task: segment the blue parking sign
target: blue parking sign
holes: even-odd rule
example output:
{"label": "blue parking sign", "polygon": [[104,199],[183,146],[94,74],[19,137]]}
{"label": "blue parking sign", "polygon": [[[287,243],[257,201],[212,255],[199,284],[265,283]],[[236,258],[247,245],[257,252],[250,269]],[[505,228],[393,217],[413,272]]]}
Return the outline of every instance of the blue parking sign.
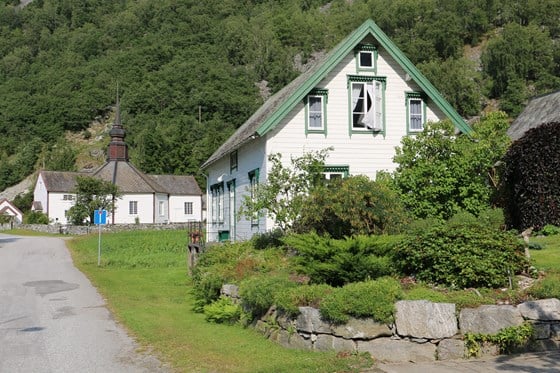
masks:
{"label": "blue parking sign", "polygon": [[107,210],[103,209],[104,210],[99,209],[94,211],[94,224],[97,225],[103,225],[107,224],[106,219],[107,221]]}

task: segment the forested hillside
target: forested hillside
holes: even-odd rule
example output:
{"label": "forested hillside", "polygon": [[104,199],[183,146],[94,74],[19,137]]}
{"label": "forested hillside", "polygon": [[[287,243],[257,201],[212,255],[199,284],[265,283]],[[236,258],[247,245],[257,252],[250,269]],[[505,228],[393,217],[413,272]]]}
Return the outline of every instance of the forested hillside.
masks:
{"label": "forested hillside", "polygon": [[23,8],[17,0],[1,0],[0,10],[0,191],[31,173],[38,164],[52,170],[72,170],[75,151],[64,141],[64,131],[82,133],[95,118],[107,114],[114,104],[117,84],[120,88],[122,119],[127,130],[132,162],[148,173],[196,173],[200,165],[266,98],[295,77],[316,52],[328,50],[368,18],[372,18],[441,91],[464,117],[476,116],[492,101],[515,117],[528,97],[558,89],[560,85],[560,0],[158,0],[35,0]]}

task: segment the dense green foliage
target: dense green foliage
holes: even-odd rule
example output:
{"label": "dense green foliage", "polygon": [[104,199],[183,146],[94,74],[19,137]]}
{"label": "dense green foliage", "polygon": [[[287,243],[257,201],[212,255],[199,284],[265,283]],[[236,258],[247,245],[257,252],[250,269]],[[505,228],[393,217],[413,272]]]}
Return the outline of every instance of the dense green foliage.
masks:
{"label": "dense green foliage", "polygon": [[222,296],[214,302],[208,305],[204,306],[203,312],[204,312],[206,321],[214,322],[219,323],[225,323],[232,324],[239,321],[242,315],[242,309],[240,305],[234,303],[230,298]]}
{"label": "dense green foliage", "polygon": [[329,235],[334,238],[342,238],[346,236],[376,234],[391,234],[399,232],[408,219],[399,195],[395,190],[389,178],[378,176],[374,182],[365,176],[352,176],[345,178],[335,179],[320,185],[312,190],[309,196],[304,202],[299,218],[294,225],[295,231],[302,233],[312,231],[322,234]]}
{"label": "dense green foliage", "polygon": [[547,224],[560,225],[560,186],[558,182],[560,175],[560,123],[548,123],[528,131],[523,137],[512,144],[504,159],[505,163],[503,181],[506,214],[508,225],[520,229],[525,229],[533,226],[537,231]]}
{"label": "dense green foliage", "polygon": [[27,224],[49,224],[49,219],[47,215],[41,212],[35,211],[28,211],[24,216],[24,223]]}
{"label": "dense green foliage", "polygon": [[76,180],[76,185],[75,189],[76,197],[76,202],[66,213],[67,217],[72,224],[79,225],[84,225],[89,219],[89,223],[95,222],[93,215],[95,210],[106,210],[110,213],[114,212],[115,205],[114,201],[121,196],[117,185],[97,178],[84,176],[78,176]]}
{"label": "dense green foliage", "polygon": [[294,263],[299,273],[304,274],[309,277],[311,283],[319,284],[324,283],[334,286],[341,286],[353,282],[363,281],[367,279],[373,279],[392,274],[394,270],[391,258],[391,250],[400,237],[396,236],[359,236],[338,240],[320,236],[314,233],[285,236],[283,240],[287,246],[295,251]]}
{"label": "dense green foliage", "polygon": [[460,218],[444,223],[434,223],[431,227],[413,232],[397,244],[395,252],[395,263],[400,271],[405,274],[414,276],[418,280],[434,284],[439,284],[455,288],[482,287],[496,288],[507,286],[508,278],[522,271],[529,265],[524,255],[523,244],[514,233],[495,230],[482,221],[478,222],[470,219]]}
{"label": "dense green foliage", "polygon": [[320,307],[321,316],[336,323],[343,323],[348,321],[349,317],[364,318],[369,317],[379,322],[389,323],[393,320],[394,306],[395,302],[403,297],[403,293],[399,281],[392,278],[386,277],[378,280],[352,283],[336,289],[322,300]]}
{"label": "dense green foliage", "polygon": [[[132,161],[144,171],[156,173],[196,173],[200,165],[260,104],[264,98],[255,83],[274,93],[298,74],[295,61],[305,64],[311,60],[314,52],[328,50],[368,18],[372,18],[416,65],[421,68],[463,116],[477,115],[485,97],[502,98],[508,112],[516,113],[526,95],[542,93],[556,85],[559,74],[560,46],[552,41],[560,36],[557,16],[560,12],[558,0],[488,0],[355,0],[266,0],[152,1],[130,0],[115,1],[105,0],[71,1],[37,0],[22,8],[14,1],[0,2],[0,132],[3,136],[0,146],[0,191],[32,173],[42,148],[50,152],[66,130],[81,132],[95,119],[105,115],[114,103],[117,83],[120,87],[123,122],[127,129]],[[59,169],[71,169],[71,157],[61,157],[58,150],[39,165]],[[462,55],[465,43],[484,51],[480,65],[477,52],[467,57],[475,62],[467,62]]]}
{"label": "dense green foliage", "polygon": [[397,149],[394,160],[398,165],[395,175],[395,184],[399,191],[404,204],[415,217],[420,218],[432,217],[442,219],[448,219],[460,210],[465,210],[477,215],[491,204],[498,182],[494,166],[505,154],[509,141],[506,132],[509,123],[505,114],[500,112],[493,112],[474,124],[474,133],[470,136],[455,133],[454,127],[447,121],[427,124],[427,129],[415,136],[404,137],[401,141],[401,147]]}

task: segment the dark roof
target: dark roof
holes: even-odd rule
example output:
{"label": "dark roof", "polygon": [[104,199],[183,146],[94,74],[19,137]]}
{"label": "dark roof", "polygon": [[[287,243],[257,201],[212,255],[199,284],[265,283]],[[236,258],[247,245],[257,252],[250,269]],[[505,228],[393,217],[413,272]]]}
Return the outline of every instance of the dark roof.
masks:
{"label": "dark roof", "polygon": [[281,119],[315,87],[354,48],[365,39],[373,37],[399,64],[449,118],[460,131],[470,133],[472,129],[455,110],[441,95],[437,90],[372,20],[368,20],[353,32],[328,53],[311,64],[308,70],[304,72],[294,80],[270,98],[224,143],[219,147],[201,167],[203,169],[229,153],[239,148],[242,144],[265,134],[277,125]]}
{"label": "dark roof", "polygon": [[187,175],[147,175],[151,178],[158,184],[164,188],[169,194],[176,195],[201,195],[202,192],[196,180],[193,176]]}
{"label": "dark roof", "polygon": [[76,184],[76,180],[78,176],[90,176],[114,183],[122,193],[162,193],[174,195],[201,195],[202,193],[194,177],[189,175],[149,175],[145,174],[139,170],[130,163],[125,161],[108,161],[93,173],[46,171],[41,172],[48,192],[74,192]]}
{"label": "dark roof", "polygon": [[560,91],[536,97],[531,100],[521,114],[516,118],[507,131],[508,136],[514,141],[520,139],[529,130],[546,123],[556,122],[560,122]]}
{"label": "dark roof", "polygon": [[94,172],[93,176],[112,183],[118,186],[120,192],[125,193],[166,193],[166,190],[154,180],[147,175],[137,169],[131,164],[125,161],[115,161],[113,160],[106,163],[96,171]]}
{"label": "dark roof", "polygon": [[42,176],[45,184],[46,189],[50,192],[70,192],[74,190],[76,185],[76,178],[79,176],[91,176],[91,173],[68,172],[58,171],[41,171]]}

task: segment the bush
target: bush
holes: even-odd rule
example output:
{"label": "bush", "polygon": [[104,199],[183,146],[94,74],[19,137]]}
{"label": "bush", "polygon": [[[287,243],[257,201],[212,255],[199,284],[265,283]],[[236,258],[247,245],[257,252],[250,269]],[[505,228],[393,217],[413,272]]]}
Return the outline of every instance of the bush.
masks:
{"label": "bush", "polygon": [[24,215],[24,223],[27,224],[49,224],[49,219],[47,215],[41,212],[34,211],[30,211]]}
{"label": "bush", "polygon": [[546,224],[540,231],[540,233],[546,236],[551,236],[560,234],[560,227],[550,224]]}
{"label": "bush", "polygon": [[276,306],[293,316],[297,315],[299,312],[298,307],[307,306],[317,308],[319,308],[323,298],[334,291],[334,288],[325,284],[314,284],[310,285],[305,285],[294,287],[290,287],[279,292],[276,297]]}
{"label": "bush", "polygon": [[315,233],[297,234],[286,236],[283,240],[286,245],[295,250],[296,254],[293,259],[298,271],[310,277],[311,283],[324,283],[334,286],[341,286],[347,283],[372,279],[392,274],[393,268],[390,255],[393,245],[399,240],[398,236],[360,236],[339,240],[322,237]]}
{"label": "bush", "polygon": [[408,221],[408,217],[396,191],[392,187],[392,181],[386,177],[380,177],[375,181],[371,180],[365,176],[353,176],[346,178],[333,180],[324,185],[313,190],[302,209],[300,218],[294,225],[294,231],[301,233],[312,231],[335,238],[357,235],[384,234],[398,233]]}
{"label": "bush", "polygon": [[560,176],[560,122],[544,124],[528,131],[523,137],[512,144],[504,158],[505,163],[502,187],[504,196],[507,221],[508,225],[520,230],[532,227],[538,230],[549,224],[560,225],[560,184],[558,180]]}
{"label": "bush", "polygon": [[244,307],[255,319],[265,314],[271,306],[275,305],[275,301],[278,294],[298,285],[294,282],[290,281],[288,277],[284,275],[268,275],[266,276],[257,276],[246,279],[240,285],[240,290],[239,294],[243,302]]}
{"label": "bush", "polygon": [[349,284],[341,288],[333,289],[332,293],[327,295],[322,301],[320,307],[320,312],[323,317],[336,323],[344,323],[348,321],[349,317],[364,318],[369,317],[379,322],[389,323],[393,320],[394,304],[397,300],[402,299],[403,293],[399,282],[395,279],[387,277],[373,281],[361,282]]}
{"label": "bush", "polygon": [[208,305],[204,306],[203,310],[206,320],[211,322],[232,324],[240,320],[242,314],[242,310],[240,304],[234,304],[230,298],[222,296],[216,301]]}
{"label": "bush", "polygon": [[251,242],[254,248],[258,250],[261,250],[269,248],[274,248],[282,246],[282,237],[284,236],[284,232],[279,229],[275,229],[270,231],[262,233],[257,233],[251,238]]}
{"label": "bush", "polygon": [[508,284],[508,277],[520,272],[528,265],[524,252],[523,244],[513,233],[494,230],[479,223],[458,224],[456,219],[451,219],[449,223],[441,223],[423,231],[418,231],[402,240],[396,247],[394,259],[398,268],[403,274],[415,276],[419,280],[434,284],[439,284],[455,288],[482,287],[502,287]]}

